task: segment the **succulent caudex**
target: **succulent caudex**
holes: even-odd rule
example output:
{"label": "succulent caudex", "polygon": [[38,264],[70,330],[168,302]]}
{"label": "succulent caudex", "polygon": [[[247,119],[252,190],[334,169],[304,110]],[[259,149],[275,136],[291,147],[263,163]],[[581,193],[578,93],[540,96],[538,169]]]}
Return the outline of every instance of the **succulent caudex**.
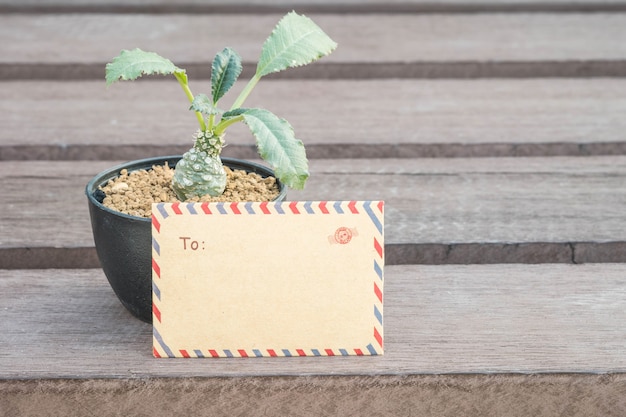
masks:
{"label": "succulent caudex", "polygon": [[291,188],[302,189],[308,177],[308,164],[303,143],[295,137],[292,127],[287,121],[264,109],[242,107],[243,103],[257,83],[263,76],[289,68],[305,65],[331,53],[338,46],[308,17],[291,12],[284,16],[264,43],[255,73],[239,95],[230,109],[224,112],[217,107],[218,102],[235,83],[242,71],[241,57],[231,48],[226,48],[217,54],[212,62],[211,75],[211,97],[204,94],[193,95],[189,87],[186,71],[176,66],[169,60],[153,52],[146,52],[139,49],[124,50],[106,66],[106,77],[107,85],[119,80],[133,80],[144,75],[160,74],[174,76],[181,86],[191,104],[190,110],[195,112],[200,128],[194,136],[194,145],[177,164],[172,185],[179,199],[185,200],[191,197],[209,194],[215,196],[223,193],[226,183],[226,176],[220,157],[224,142],[225,130],[234,123],[243,122],[249,127],[256,140],[259,155],[273,167],[277,178]]}

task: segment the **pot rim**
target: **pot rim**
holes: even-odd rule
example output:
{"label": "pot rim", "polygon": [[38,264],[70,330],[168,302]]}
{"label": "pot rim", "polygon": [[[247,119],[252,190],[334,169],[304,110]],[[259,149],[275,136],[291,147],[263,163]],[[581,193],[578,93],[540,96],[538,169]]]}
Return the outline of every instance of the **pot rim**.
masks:
{"label": "pot rim", "polygon": [[[132,172],[136,170],[149,168],[153,165],[167,161],[175,163],[182,158],[183,155],[170,155],[166,156],[159,156],[127,161],[104,170],[95,175],[87,184],[85,188],[85,193],[90,203],[101,210],[130,220],[139,221],[150,223],[153,219],[130,215],[109,208],[102,204],[94,197],[94,193],[100,185],[119,175],[119,172],[123,169],[127,169]],[[242,159],[226,157],[219,157],[225,165],[231,164],[236,166],[241,165],[247,166],[253,168],[253,171],[262,171],[270,175],[275,176],[274,171],[268,166],[252,161]],[[280,193],[278,199],[282,196],[286,195],[287,187],[276,178]]]}

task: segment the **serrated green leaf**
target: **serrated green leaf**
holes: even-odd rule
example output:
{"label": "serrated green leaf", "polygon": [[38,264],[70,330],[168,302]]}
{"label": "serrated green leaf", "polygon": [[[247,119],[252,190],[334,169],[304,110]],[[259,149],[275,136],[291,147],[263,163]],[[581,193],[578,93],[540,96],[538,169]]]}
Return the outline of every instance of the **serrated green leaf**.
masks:
{"label": "serrated green leaf", "polygon": [[338,45],[327,35],[308,17],[291,12],[284,16],[264,43],[260,59],[257,66],[256,75],[260,77],[292,67],[305,65],[331,53]]}
{"label": "serrated green leaf", "polygon": [[236,52],[230,48],[226,48],[217,54],[213,60],[211,77],[213,104],[215,105],[234,84],[242,71],[241,57]]}
{"label": "serrated green leaf", "polygon": [[237,109],[224,113],[223,117],[227,119],[242,116],[244,121],[248,126],[256,139],[259,155],[273,167],[277,178],[288,186],[295,189],[302,189],[309,175],[308,168],[308,163],[303,143],[295,137],[293,129],[290,124],[267,110],[253,108],[251,109]]}
{"label": "serrated green leaf", "polygon": [[107,64],[105,70],[106,74],[105,76],[107,85],[111,84],[119,80],[133,80],[144,75],[160,74],[164,75],[175,74],[182,78],[186,81],[186,77],[185,70],[177,67],[169,60],[153,52],[146,52],[138,48],[131,50],[122,50],[120,54]]}
{"label": "serrated green leaf", "polygon": [[196,111],[206,115],[214,115],[221,114],[223,111],[214,106],[213,102],[207,95],[203,94],[199,94],[194,97],[191,105],[190,110]]}

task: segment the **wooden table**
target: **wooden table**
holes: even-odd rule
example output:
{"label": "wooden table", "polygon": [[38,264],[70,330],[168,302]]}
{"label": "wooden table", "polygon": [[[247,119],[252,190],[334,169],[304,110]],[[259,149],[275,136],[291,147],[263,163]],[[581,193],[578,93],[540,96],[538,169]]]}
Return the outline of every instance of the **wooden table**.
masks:
{"label": "wooden table", "polygon": [[[619,416],[626,415],[626,71],[626,0],[472,2],[468,0],[313,1],[164,1],[0,0],[0,401],[0,415],[256,415]],[[229,44],[244,57],[244,76],[249,78],[267,33],[284,12],[294,9],[309,14],[340,46],[333,55],[313,65],[262,81],[246,104],[264,106],[290,121],[307,147],[312,176],[304,191],[290,192],[290,200],[384,199],[386,203],[385,356],[377,357],[193,360],[157,360],[151,357],[151,326],[132,318],[117,301],[99,267],[90,230],[84,186],[95,173],[124,160],[184,152],[190,145],[190,119],[178,86],[173,81],[153,79],[105,88],[104,65],[122,49],[136,46],[165,55],[187,71],[198,92],[207,84],[209,63],[216,51]],[[225,156],[256,158],[252,141],[244,129],[230,131]]]}

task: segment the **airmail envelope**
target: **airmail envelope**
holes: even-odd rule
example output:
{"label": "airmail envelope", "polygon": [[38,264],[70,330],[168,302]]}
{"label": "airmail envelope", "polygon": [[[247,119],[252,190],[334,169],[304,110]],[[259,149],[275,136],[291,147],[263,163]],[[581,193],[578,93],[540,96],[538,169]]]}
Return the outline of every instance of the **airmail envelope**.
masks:
{"label": "airmail envelope", "polygon": [[155,357],[234,357],[379,355],[383,353],[383,319],[384,221],[382,201],[223,203],[163,203],[153,205],[152,229],[153,265],[153,353]]}

